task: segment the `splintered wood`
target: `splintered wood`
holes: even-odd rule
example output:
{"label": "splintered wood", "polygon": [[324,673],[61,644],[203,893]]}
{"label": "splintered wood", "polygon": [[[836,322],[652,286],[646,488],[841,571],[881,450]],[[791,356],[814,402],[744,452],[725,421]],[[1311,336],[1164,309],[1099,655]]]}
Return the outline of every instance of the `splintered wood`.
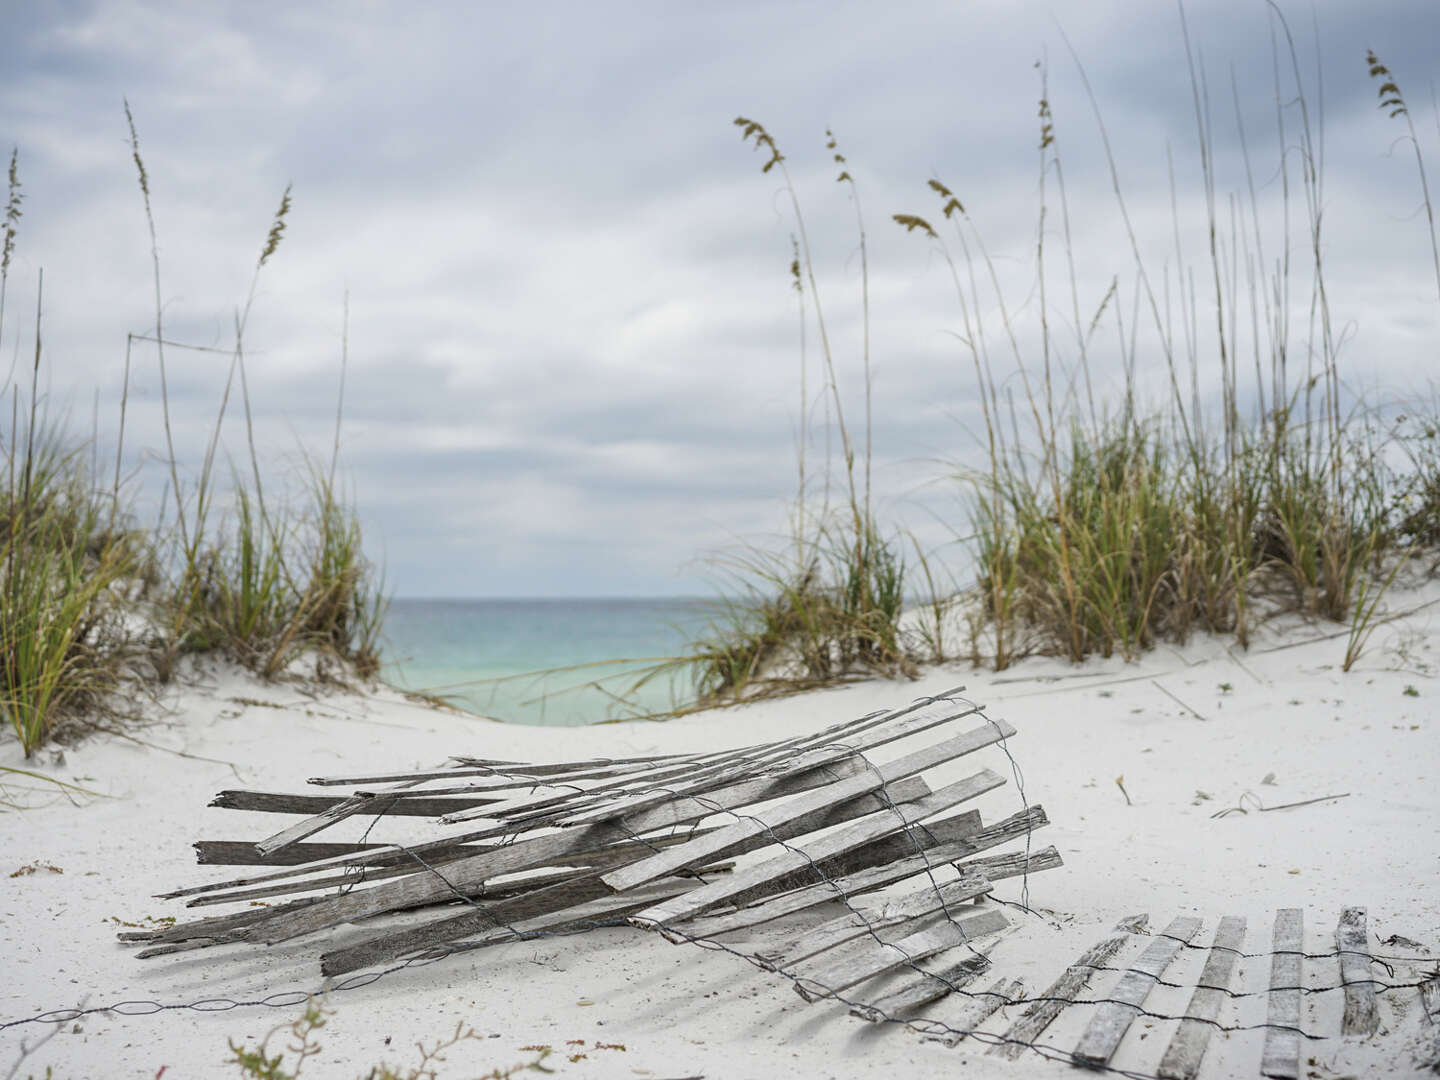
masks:
{"label": "splintered wood", "polygon": [[[345,924],[377,919],[372,934],[321,955],[321,970],[329,977],[400,959],[436,956],[535,935],[624,926],[655,930],[670,940],[715,942],[787,977],[807,1001],[837,996],[871,979],[889,975],[887,1007],[907,1008],[934,1001],[969,982],[989,965],[983,953],[1009,920],[986,900],[993,882],[1061,865],[1055,849],[1032,847],[1029,835],[1048,822],[1037,804],[988,825],[965,804],[1007,783],[991,768],[954,769],[959,759],[1005,742],[1016,731],[951,691],[895,711],[872,713],[808,735],[723,752],[538,763],[455,757],[448,768],[311,779],[320,794],[227,790],[216,795],[212,807],[297,818],[248,840],[200,840],[195,847],[201,864],[244,867],[238,875],[165,893],[194,907],[243,905],[240,910],[119,936],[142,945],[141,958],[235,944],[275,944]],[[773,930],[774,919],[812,912],[811,929]],[[354,818],[351,842],[311,839]],[[399,927],[383,917],[426,908]],[[1015,840],[1025,842],[1019,853],[986,853]],[[944,782],[931,786],[934,771],[949,765]]]}

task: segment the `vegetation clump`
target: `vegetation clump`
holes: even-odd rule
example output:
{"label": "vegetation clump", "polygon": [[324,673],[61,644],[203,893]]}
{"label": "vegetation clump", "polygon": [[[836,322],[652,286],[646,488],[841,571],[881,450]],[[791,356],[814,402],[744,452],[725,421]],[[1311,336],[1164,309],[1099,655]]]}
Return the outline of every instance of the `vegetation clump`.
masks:
{"label": "vegetation clump", "polygon": [[[244,352],[244,333],[260,271],[279,249],[292,200],[288,187],[265,237],[231,350],[189,346],[165,338],[157,236],[149,181],[128,103],[125,112],[150,238],[156,302],[153,334],[128,334],[112,476],[102,476],[96,439],[78,440],[46,410],[39,387],[43,356],[43,271],[37,287],[33,356],[28,389],[9,384],[9,428],[0,439],[0,710],[28,755],[70,723],[100,724],[133,711],[132,690],[170,681],[184,655],[219,653],[271,679],[283,676],[303,656],[332,656],[366,679],[379,671],[378,638],[385,605],[376,570],[364,554],[358,516],[340,492],[337,477],[341,409],[329,462],[309,456],[299,494],[269,492],[256,447]],[[135,346],[156,348],[169,479],[155,528],[137,527],[140,493],[125,473],[125,426]],[[186,471],[172,437],[166,349],[228,353],[229,373],[197,472]],[[217,465],[224,450],[221,434],[238,376],[249,454],[248,477],[232,467],[228,486],[220,486]],[[0,335],[4,330],[5,297],[23,202],[17,149],[11,156],[0,259]]]}
{"label": "vegetation clump", "polygon": [[[969,608],[969,658],[1000,670],[1027,653],[1134,657],[1161,641],[1183,641],[1194,631],[1228,634],[1247,646],[1258,621],[1284,610],[1350,624],[1343,666],[1348,670],[1365,646],[1385,590],[1411,557],[1440,547],[1440,411],[1418,407],[1398,417],[1366,402],[1343,376],[1327,273],[1321,156],[1302,71],[1282,15],[1272,12],[1277,48],[1274,76],[1279,202],[1261,201],[1242,128],[1245,175],[1221,215],[1208,91],[1181,12],[1196,122],[1205,263],[1193,270],[1179,259],[1189,208],[1173,207],[1176,263],[1156,271],[1134,224],[1098,103],[1091,97],[1129,265],[1119,267],[1085,318],[1057,128],[1041,64],[1037,243],[1026,302],[1013,304],[979,227],[953,189],[936,177],[927,182],[938,216],[896,212],[895,225],[928,241],[950,273],[960,314],[958,337],[973,375],[982,460],[954,469],[971,511],[968,526],[954,531],[967,546],[976,585],[960,595],[946,594],[917,542],[911,567],[871,510],[868,262],[855,182],[829,131],[826,144],[855,203],[859,230],[865,414],[862,472],[851,439],[799,201],[777,142],[760,122],[742,116],[734,122],[765,157],[761,172],[778,171],[794,220],[792,279],[801,300],[800,486],[789,540],[726,557],[731,595],[716,633],[693,644],[690,657],[700,701],[800,690],[870,673],[911,673],[919,661],[957,658],[943,626],[957,608]],[[819,335],[825,421],[839,434],[842,485],[832,506],[829,454],[818,500],[806,459],[810,413],[803,328],[812,321]],[[1365,59],[1389,118],[1403,118],[1415,154],[1439,288],[1440,258],[1420,143],[1393,74],[1370,52]],[[1102,358],[1096,336],[1113,322],[1116,353]],[[1125,277],[1133,281],[1132,311],[1122,312]]]}

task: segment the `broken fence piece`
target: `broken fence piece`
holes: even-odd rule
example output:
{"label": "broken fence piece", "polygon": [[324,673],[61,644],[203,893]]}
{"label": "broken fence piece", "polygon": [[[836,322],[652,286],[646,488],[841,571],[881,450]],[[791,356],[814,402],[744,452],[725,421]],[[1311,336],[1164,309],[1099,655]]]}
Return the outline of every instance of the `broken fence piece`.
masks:
{"label": "broken fence piece", "polygon": [[1181,917],[1172,921],[1159,936],[1155,937],[1109,993],[1106,1002],[1092,1018],[1071,1057],[1075,1063],[1090,1067],[1104,1067],[1109,1061],[1152,988],[1183,945],[1199,931],[1200,919],[1193,917]]}
{"label": "broken fence piece", "polygon": [[[228,879],[174,889],[165,896],[212,907],[280,901],[123,936],[151,956],[228,944],[277,944],[350,923],[423,908],[404,926],[378,924],[367,936],[323,953],[321,971],[330,976],[403,957],[472,949],[534,933],[568,933],[604,926],[660,926],[676,939],[706,938],[816,907],[827,912],[813,934],[770,935],[768,963],[828,973],[844,984],[909,964],[892,1004],[898,1009],[934,999],[982,969],[967,941],[1005,926],[1001,913],[968,906],[996,881],[1061,865],[1055,849],[1029,850],[1029,835],[1047,821],[1037,805],[988,826],[964,804],[1006,784],[1001,772],[978,765],[934,790],[927,778],[933,769],[1006,741],[1016,732],[952,690],[893,710],[873,712],[795,737],[714,752],[531,763],[458,755],[445,767],[314,779],[321,793],[226,790],[211,805],[255,814],[299,814],[299,820],[261,839],[201,840],[195,846],[200,863],[239,866]],[[861,901],[883,933],[836,918],[826,902],[873,892],[914,878],[900,899]],[[309,838],[350,818],[361,818],[342,843]],[[1017,839],[1026,841],[1026,852],[981,854]],[[965,956],[942,955],[960,944]]]}
{"label": "broken fence piece", "polygon": [[1002,978],[997,980],[986,990],[973,994],[959,1017],[949,1025],[953,1030],[940,1039],[946,1046],[953,1048],[976,1030],[998,1009],[1018,1001],[1023,997],[1024,987],[1023,981],[1019,979],[1007,981]]}
{"label": "broken fence piece", "polygon": [[987,949],[981,949],[956,963],[950,954],[937,955],[918,962],[915,966],[917,973],[913,980],[867,1004],[852,1006],[850,1015],[873,1023],[931,1003],[967,986],[991,967]]}
{"label": "broken fence piece", "polygon": [[1004,1033],[1004,1041],[991,1046],[988,1053],[1014,1060],[1036,1039],[1089,982],[1096,970],[1107,963],[1129,940],[1132,935],[1142,932],[1148,921],[1148,915],[1142,913],[1119,920],[1111,935],[1085,951],[1063,975],[1048,987]]}
{"label": "broken fence piece", "polygon": [[878,941],[869,936],[862,937],[786,972],[796,979],[791,986],[809,1003],[839,993],[872,977],[905,965],[915,964],[929,956],[967,944],[979,937],[1000,932],[1010,925],[1000,910],[990,910],[955,920],[944,920],[889,942]]}

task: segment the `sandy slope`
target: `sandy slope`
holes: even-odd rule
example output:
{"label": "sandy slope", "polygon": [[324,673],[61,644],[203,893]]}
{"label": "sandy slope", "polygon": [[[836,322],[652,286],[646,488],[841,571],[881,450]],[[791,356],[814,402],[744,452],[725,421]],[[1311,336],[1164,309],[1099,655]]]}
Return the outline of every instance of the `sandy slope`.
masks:
{"label": "sandy slope", "polygon": [[[82,1003],[248,999],[319,985],[318,955],[331,942],[360,935],[354,927],[272,949],[229,948],[142,962],[114,941],[116,925],[182,912],[151,895],[168,888],[230,875],[192,866],[190,842],[199,837],[256,838],[259,816],[204,808],[213,792],[226,787],[300,791],[306,776],[437,764],[452,752],[524,760],[658,753],[762,742],[968,682],[970,694],[1020,730],[1011,744],[1031,802],[1043,803],[1055,825],[1036,836],[1060,847],[1068,866],[1030,879],[1030,903],[1046,916],[1017,916],[1017,928],[995,948],[996,972],[1023,978],[1037,992],[1122,915],[1147,910],[1157,926],[1182,913],[1205,919],[1199,942],[1225,913],[1249,916],[1248,950],[1265,951],[1275,908],[1300,905],[1306,912],[1306,945],[1312,952],[1332,948],[1335,920],[1344,905],[1368,906],[1373,947],[1388,954],[1416,951],[1373,944],[1396,933],[1440,952],[1440,588],[1393,595],[1391,610],[1431,605],[1379,628],[1358,669],[1342,674],[1343,641],[1330,625],[1269,630],[1248,654],[1199,640],[1182,650],[1159,650],[1140,663],[1029,661],[999,676],[960,668],[931,670],[920,683],[873,683],[657,724],[631,724],[574,730],[519,728],[433,711],[388,694],[313,696],[212,670],[199,684],[176,693],[164,724],[139,733],[152,747],[103,736],[65,751],[63,763],[43,754],[38,768],[106,795],[75,806],[30,782],[4,779],[5,795],[31,808],[0,815],[0,1022]],[[965,1061],[966,1076],[1057,1075],[1066,1068],[1030,1053],[1013,1065],[985,1056],[980,1046],[948,1049],[900,1027],[862,1025],[833,1005],[806,1006],[787,984],[728,956],[616,929],[554,941],[509,944],[389,975],[334,995],[336,1011],[304,1076],[351,1078],[381,1059],[413,1062],[413,1043],[450,1034],[459,1021],[485,1036],[454,1049],[440,1077],[473,1077],[532,1056],[520,1049],[546,1043],[561,1077],[927,1076]],[[299,1011],[254,1007],[143,1016],[96,1014],[70,1023],[22,1064],[18,1076],[167,1078],[236,1075],[224,1065],[227,1038],[253,1040]],[[1413,989],[1382,995],[1383,1034],[1356,1044],[1334,1039],[1308,1045],[1308,1075],[1423,1075],[1414,1061],[1427,1029]],[[1236,1032],[1213,1043],[1201,1076],[1255,1076],[1259,1032]],[[1153,1072],[1173,1024],[1139,1021],[1121,1048],[1117,1063]],[[1311,1031],[1338,1032],[1339,993],[1305,998],[1304,1026]],[[1212,816],[1248,792],[1269,806],[1347,792],[1349,797],[1276,812]],[[0,1030],[0,1071],[16,1060],[22,1040],[34,1044],[45,1024]],[[1089,1011],[1073,1007],[1048,1031],[1044,1043],[1069,1049]],[[1017,811],[1014,783],[977,803],[987,821]],[[1182,1011],[1188,994],[1160,987],[1148,1007],[1171,1014]],[[1240,1001],[1229,1023],[1258,1023],[1264,1018],[1261,995]],[[1203,954],[1186,952],[1168,977],[1194,985]],[[1265,986],[1269,962],[1241,962],[1240,986]],[[1332,961],[1307,969],[1307,985],[1330,985],[1339,980]],[[1008,762],[993,748],[979,762],[1010,776]],[[942,1001],[922,1012],[943,1020],[960,1006]],[[0,747],[0,765],[22,765],[13,743]],[[1397,964],[1392,981],[1413,982],[1417,967]],[[28,863],[61,868],[8,876]],[[1008,881],[996,893],[1018,898],[1019,881]]]}

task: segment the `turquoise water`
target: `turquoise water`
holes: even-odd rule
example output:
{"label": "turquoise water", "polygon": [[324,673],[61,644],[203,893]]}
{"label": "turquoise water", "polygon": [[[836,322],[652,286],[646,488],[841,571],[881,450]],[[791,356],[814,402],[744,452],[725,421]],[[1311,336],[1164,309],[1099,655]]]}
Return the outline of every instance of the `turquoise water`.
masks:
{"label": "turquoise water", "polygon": [[659,679],[632,694],[628,693],[643,663],[605,664],[537,676],[532,673],[606,661],[644,660],[678,655],[689,638],[703,633],[709,622],[710,602],[698,599],[653,598],[593,599],[394,599],[386,616],[383,677],[394,686],[440,694],[462,708],[509,722],[569,726],[666,710],[689,689],[686,678]]}

